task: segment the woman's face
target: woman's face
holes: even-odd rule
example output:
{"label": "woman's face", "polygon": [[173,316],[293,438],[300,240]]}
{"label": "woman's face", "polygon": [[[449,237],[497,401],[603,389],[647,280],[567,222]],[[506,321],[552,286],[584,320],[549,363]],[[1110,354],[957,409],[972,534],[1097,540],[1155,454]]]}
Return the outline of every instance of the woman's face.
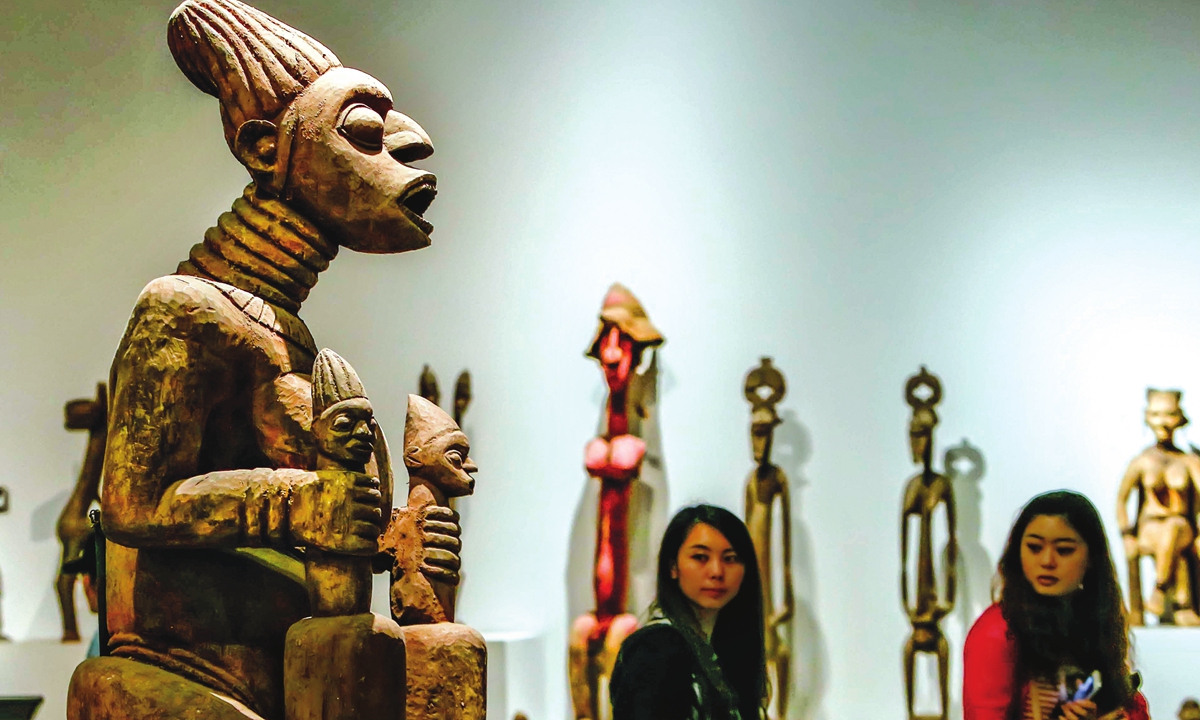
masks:
{"label": "woman's face", "polygon": [[676,565],[672,572],[672,577],[678,580],[681,591],[700,611],[719,611],[734,598],[740,589],[745,572],[744,564],[723,534],[711,525],[698,522],[688,533],[678,553]]}
{"label": "woman's face", "polygon": [[1046,596],[1064,596],[1080,588],[1088,566],[1089,558],[1088,547],[1076,530],[1062,516],[1048,515],[1037,515],[1027,526],[1021,539],[1021,559],[1024,575],[1037,593]]}

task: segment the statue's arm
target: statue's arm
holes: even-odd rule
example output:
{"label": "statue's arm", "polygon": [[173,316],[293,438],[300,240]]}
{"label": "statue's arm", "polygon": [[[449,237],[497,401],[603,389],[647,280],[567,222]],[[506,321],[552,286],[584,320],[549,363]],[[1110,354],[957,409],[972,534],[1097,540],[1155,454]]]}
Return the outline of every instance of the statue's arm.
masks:
{"label": "statue's arm", "polygon": [[1137,458],[1129,464],[1119,487],[1118,494],[1116,512],[1118,527],[1122,534],[1136,534],[1136,520],[1132,524],[1129,520],[1128,509],[1127,505],[1131,494],[1138,485],[1142,475]]}
{"label": "statue's arm", "polygon": [[909,492],[906,488],[901,517],[901,578],[901,592],[902,602],[906,612],[911,616],[913,612],[909,594],[907,559],[909,555]]}
{"label": "statue's arm", "polygon": [[792,572],[791,512],[790,493],[788,479],[781,469],[779,470],[781,525],[782,544],[783,606],[774,619],[775,624],[782,624],[790,621],[794,614],[795,605]]}
{"label": "statue's arm", "polygon": [[104,467],[103,507],[105,531],[114,542],[134,547],[228,547],[287,544],[289,499],[293,484],[316,479],[313,472],[264,468],[198,473],[203,432],[211,407],[226,378],[224,361],[212,346],[221,340],[220,311],[205,305],[203,296],[165,277],[149,285],[140,297],[113,364],[108,441]]}
{"label": "statue's arm", "polygon": [[943,501],[946,508],[947,528],[946,567],[946,598],[943,607],[944,612],[948,614],[952,611],[956,601],[958,548],[957,539],[957,528],[956,507],[952,487],[948,478],[942,477],[945,488]]}

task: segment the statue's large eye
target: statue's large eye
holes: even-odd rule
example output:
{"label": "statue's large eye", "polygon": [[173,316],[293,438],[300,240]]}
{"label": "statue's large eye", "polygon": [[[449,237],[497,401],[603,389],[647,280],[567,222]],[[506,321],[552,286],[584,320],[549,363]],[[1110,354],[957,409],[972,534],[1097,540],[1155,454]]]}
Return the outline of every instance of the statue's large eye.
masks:
{"label": "statue's large eye", "polygon": [[339,132],[357,145],[369,150],[381,150],[383,146],[384,130],[384,121],[380,114],[366,105],[354,104],[344,111],[338,127]]}

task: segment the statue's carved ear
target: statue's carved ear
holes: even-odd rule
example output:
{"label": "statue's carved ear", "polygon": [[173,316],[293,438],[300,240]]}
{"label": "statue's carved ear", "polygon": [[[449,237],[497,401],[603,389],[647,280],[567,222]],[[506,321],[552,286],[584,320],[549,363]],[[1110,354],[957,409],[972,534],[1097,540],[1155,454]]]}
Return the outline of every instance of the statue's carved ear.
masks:
{"label": "statue's carved ear", "polygon": [[406,467],[412,468],[419,467],[421,464],[418,457],[421,450],[419,446],[411,445],[406,448],[404,455],[404,460]]}
{"label": "statue's carved ear", "polygon": [[244,122],[238,129],[235,139],[234,150],[238,159],[258,181],[259,176],[273,174],[277,155],[277,128],[275,124],[268,121],[254,119]]}

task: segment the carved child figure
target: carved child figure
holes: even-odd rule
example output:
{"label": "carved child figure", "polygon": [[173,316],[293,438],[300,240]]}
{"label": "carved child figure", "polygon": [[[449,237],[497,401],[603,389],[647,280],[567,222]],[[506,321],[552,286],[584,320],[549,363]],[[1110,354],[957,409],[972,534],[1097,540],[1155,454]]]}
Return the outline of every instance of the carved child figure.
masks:
{"label": "carved child figure", "polygon": [[[1130,622],[1135,625],[1144,624],[1144,611],[1157,615],[1163,624],[1200,625],[1195,588],[1197,581],[1197,518],[1200,481],[1200,456],[1180,450],[1174,443],[1174,432],[1189,422],[1180,407],[1181,391],[1148,389],[1145,422],[1156,435],[1156,444],[1145,449],[1129,465],[1118,491],[1117,520],[1123,536],[1129,572]],[[1155,560],[1155,589],[1143,608],[1140,561],[1147,555]],[[1129,521],[1128,502],[1136,490],[1137,499],[1134,520]]]}
{"label": "carved child figure", "polygon": [[404,441],[404,461],[409,474],[408,506],[393,510],[392,519],[380,547],[391,560],[391,606],[394,619],[401,624],[407,655],[407,681],[406,716],[408,720],[482,720],[485,713],[486,646],[480,633],[464,625],[454,623],[456,591],[459,580],[459,540],[458,515],[447,506],[451,499],[472,494],[476,482],[470,475],[478,469],[469,456],[469,439],[447,413],[423,397],[410,394]]}
{"label": "carved child figure", "polygon": [[[949,712],[949,650],[939,622],[952,611],[955,599],[957,558],[956,519],[952,488],[948,478],[932,469],[933,431],[939,421],[934,409],[942,397],[941,381],[922,366],[920,372],[908,379],[905,390],[906,400],[913,410],[910,426],[910,440],[913,462],[921,464],[922,470],[908,481],[903,498],[901,522],[901,581],[902,599],[913,630],[904,648],[904,664],[908,715],[910,720],[917,717],[914,712],[915,656],[918,652],[937,655],[941,707],[939,718],[946,720]],[[944,506],[947,527],[946,544],[943,552],[945,577],[939,583],[934,563],[933,532],[934,514],[940,506]],[[915,591],[910,591],[908,569],[910,546],[910,519],[918,520]]]}
{"label": "carved child figure", "polygon": [[[459,578],[458,553],[462,547],[458,537],[457,514],[449,509],[449,500],[474,493],[475,480],[470,475],[478,470],[470,458],[468,438],[446,412],[423,397],[410,395],[404,442],[404,461],[409,474],[408,507],[393,510],[393,519],[382,543],[382,549],[396,559],[392,569],[392,613],[401,626],[454,621],[455,593]],[[420,553],[422,528],[432,525],[439,530],[438,539],[424,544],[424,553]]]}
{"label": "carved child figure", "polygon": [[[771,693],[769,708],[772,720],[781,720],[787,717],[791,672],[790,621],[794,614],[794,595],[791,571],[791,539],[790,496],[787,476],[782,469],[770,462],[775,427],[782,423],[775,408],[787,392],[783,374],[774,367],[770,358],[762,358],[761,365],[747,374],[743,393],[751,405],[751,439],[753,456],[756,466],[746,481],[745,504],[746,523],[755,546],[763,587],[766,661]],[[772,566],[775,559],[782,560],[782,605],[775,607]],[[781,524],[781,542],[774,548],[772,540],[773,520],[776,502]]]}
{"label": "carved child figure", "polygon": [[599,327],[586,355],[600,361],[609,390],[604,433],[590,441],[585,450],[585,466],[590,476],[601,482],[593,575],[596,610],[574,620],[570,633],[568,666],[575,717],[599,720],[605,715],[601,706],[599,688],[611,674],[622,641],[637,628],[637,618],[627,612],[626,601],[629,579],[629,509],[632,484],[638,478],[647,444],[635,434],[631,416],[631,385],[646,349],[661,345],[665,340],[651,322],[637,298],[626,287],[615,283],[608,291],[601,310]]}

